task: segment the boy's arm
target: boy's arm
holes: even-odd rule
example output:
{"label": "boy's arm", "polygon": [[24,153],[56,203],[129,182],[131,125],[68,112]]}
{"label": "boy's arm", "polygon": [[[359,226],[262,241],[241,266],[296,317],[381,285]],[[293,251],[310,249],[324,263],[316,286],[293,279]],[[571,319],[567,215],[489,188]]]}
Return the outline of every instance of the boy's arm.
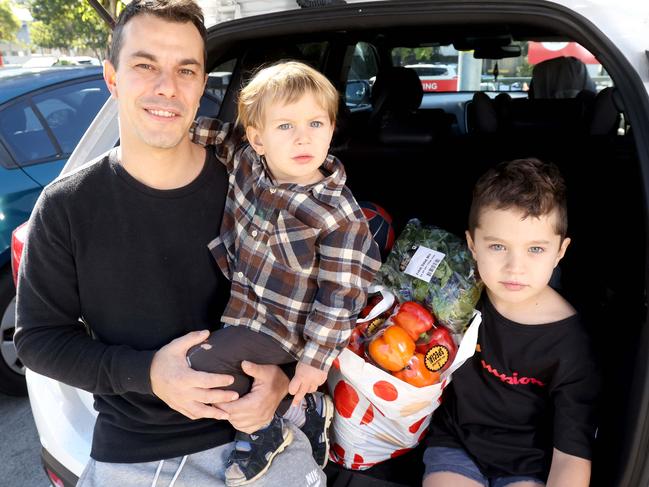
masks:
{"label": "boy's arm", "polygon": [[551,467],[547,483],[547,487],[588,487],[590,481],[591,469],[591,461],[586,459],[565,453],[555,448],[553,452]]}
{"label": "boy's arm", "polygon": [[347,344],[358,313],[366,303],[367,289],[381,264],[379,250],[364,220],[347,220],[320,240],[319,257],[318,292],[310,314],[305,325],[304,336],[307,342],[300,361],[323,370],[328,370],[335,357]]}
{"label": "boy's arm", "polygon": [[198,117],[190,130],[191,137],[193,142],[205,146],[213,145],[215,148],[215,155],[227,168],[231,172],[234,162],[234,153],[244,142],[245,135],[242,129],[234,123],[223,122],[214,118],[202,117]]}

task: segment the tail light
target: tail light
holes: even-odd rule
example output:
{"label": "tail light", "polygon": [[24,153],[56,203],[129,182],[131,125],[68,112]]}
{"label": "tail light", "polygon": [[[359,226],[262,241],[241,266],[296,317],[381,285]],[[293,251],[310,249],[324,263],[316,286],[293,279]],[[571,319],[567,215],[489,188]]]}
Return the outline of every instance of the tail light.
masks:
{"label": "tail light", "polygon": [[17,284],[17,277],[19,266],[21,260],[24,244],[27,234],[28,227],[26,221],[12,232],[11,247],[11,262],[14,284]]}
{"label": "tail light", "polygon": [[48,477],[54,487],[65,487],[65,485],[61,478],[58,475],[48,468],[45,468]]}

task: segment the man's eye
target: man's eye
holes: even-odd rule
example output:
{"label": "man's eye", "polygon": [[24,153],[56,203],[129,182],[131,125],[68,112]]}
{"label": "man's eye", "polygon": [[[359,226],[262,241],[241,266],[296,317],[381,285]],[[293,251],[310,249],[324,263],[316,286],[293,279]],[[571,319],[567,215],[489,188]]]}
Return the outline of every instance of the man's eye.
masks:
{"label": "man's eye", "polygon": [[143,63],[139,63],[141,64],[136,65],[136,67],[145,70],[152,70],[153,68],[153,66],[149,64]]}
{"label": "man's eye", "polygon": [[293,126],[289,123],[283,123],[285,124],[280,124],[278,127],[278,129],[283,130],[288,130]]}
{"label": "man's eye", "polygon": [[501,244],[491,244],[489,247],[489,249],[496,251],[501,251],[505,250],[505,247]]}
{"label": "man's eye", "polygon": [[544,252],[545,250],[544,248],[536,246],[529,248],[529,252],[539,254]]}
{"label": "man's eye", "polygon": [[310,127],[317,128],[321,127],[325,124],[323,122],[319,121],[312,121],[310,125],[312,126]]}
{"label": "man's eye", "polygon": [[180,70],[181,74],[187,76],[192,76],[196,73],[193,70],[185,68]]}

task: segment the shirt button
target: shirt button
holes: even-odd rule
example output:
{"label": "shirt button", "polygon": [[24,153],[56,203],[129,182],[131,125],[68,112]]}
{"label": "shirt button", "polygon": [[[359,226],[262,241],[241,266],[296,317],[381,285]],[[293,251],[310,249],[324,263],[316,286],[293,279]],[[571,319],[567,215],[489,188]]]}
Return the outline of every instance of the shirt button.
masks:
{"label": "shirt button", "polygon": [[276,188],[270,188],[270,190],[269,190],[271,194],[274,194],[276,192]]}
{"label": "shirt button", "polygon": [[251,234],[253,238],[256,237],[257,237],[258,233],[256,230],[253,230],[251,233]]}
{"label": "shirt button", "polygon": [[243,278],[244,275],[243,272],[239,271],[241,272],[238,272],[237,274],[239,278]]}

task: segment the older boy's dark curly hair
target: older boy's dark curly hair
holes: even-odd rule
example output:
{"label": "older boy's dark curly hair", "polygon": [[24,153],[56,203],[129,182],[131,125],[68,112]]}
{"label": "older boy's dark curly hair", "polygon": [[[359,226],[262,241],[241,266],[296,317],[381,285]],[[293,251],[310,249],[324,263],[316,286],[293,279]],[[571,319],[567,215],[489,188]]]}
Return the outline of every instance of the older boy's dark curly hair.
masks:
{"label": "older boy's dark curly hair", "polygon": [[116,70],[118,68],[119,56],[121,50],[123,38],[123,30],[125,25],[136,16],[147,14],[169,21],[182,23],[191,22],[197,29],[203,40],[204,46],[204,66],[207,58],[205,45],[207,33],[204,23],[203,13],[201,7],[193,0],[133,0],[121,11],[112,34],[112,42],[110,47],[108,59]]}
{"label": "older boy's dark curly hair", "polygon": [[534,158],[528,158],[504,162],[489,170],[477,181],[473,191],[473,198],[469,216],[469,232],[473,237],[475,229],[479,226],[480,213],[486,208],[501,209],[520,209],[525,216],[539,217],[557,211],[556,231],[562,240],[566,237],[568,221],[567,215],[566,186],[563,178],[558,168],[554,164],[546,163]]}

